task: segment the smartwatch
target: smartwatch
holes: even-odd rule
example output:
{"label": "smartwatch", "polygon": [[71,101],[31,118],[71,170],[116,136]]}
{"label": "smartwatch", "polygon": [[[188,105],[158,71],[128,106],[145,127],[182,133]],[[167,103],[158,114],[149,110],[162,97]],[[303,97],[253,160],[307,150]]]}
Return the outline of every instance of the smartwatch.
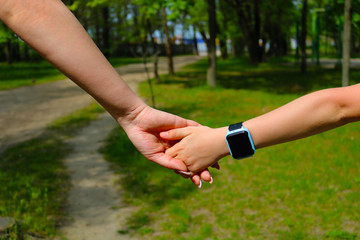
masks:
{"label": "smartwatch", "polygon": [[250,133],[249,130],[242,125],[242,122],[239,123],[230,125],[226,136],[226,140],[231,156],[235,159],[240,159],[250,157],[254,155],[255,151],[255,149],[253,141]]}

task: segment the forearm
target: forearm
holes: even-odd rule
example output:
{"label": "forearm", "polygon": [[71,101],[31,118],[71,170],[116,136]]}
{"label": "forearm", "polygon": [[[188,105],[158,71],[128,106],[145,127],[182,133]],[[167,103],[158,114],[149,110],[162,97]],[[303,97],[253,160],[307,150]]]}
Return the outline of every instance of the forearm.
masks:
{"label": "forearm", "polygon": [[248,128],[251,133],[256,148],[260,148],[294,140],[306,137],[335,128],[350,122],[359,120],[359,109],[358,105],[359,85],[346,88],[328,89],[309,94],[295,100],[273,111],[245,122],[244,126]]}
{"label": "forearm", "polygon": [[0,0],[1,9],[0,12],[0,19],[6,24],[20,37],[45,58],[66,75],[90,94],[112,114],[112,116],[120,122],[122,117],[135,110],[146,106],[143,102],[124,82],[102,54],[77,20],[61,1],[57,0],[35,0],[31,1],[23,0]]}

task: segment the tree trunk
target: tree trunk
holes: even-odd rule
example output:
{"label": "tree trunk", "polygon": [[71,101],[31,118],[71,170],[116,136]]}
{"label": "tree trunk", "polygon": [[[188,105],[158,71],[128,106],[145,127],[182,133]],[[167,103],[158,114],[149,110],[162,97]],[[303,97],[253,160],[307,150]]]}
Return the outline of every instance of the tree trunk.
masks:
{"label": "tree trunk", "polygon": [[224,60],[228,59],[228,51],[227,44],[226,39],[225,41],[222,37],[220,40],[221,59]]}
{"label": "tree trunk", "polygon": [[157,83],[160,83],[160,79],[158,71],[158,56],[160,53],[159,48],[158,50],[158,45],[155,41],[155,39],[153,35],[153,32],[151,23],[149,19],[147,19],[147,24],[148,32],[150,36],[152,44],[153,49],[153,53],[152,54],[154,57],[154,76],[156,80]]}
{"label": "tree trunk", "polygon": [[101,30],[100,21],[99,12],[97,8],[93,9],[94,13],[95,23],[95,37],[94,35],[95,39],[94,40],[97,45],[100,49],[102,48],[101,37]]}
{"label": "tree trunk", "polygon": [[259,0],[254,0],[254,17],[255,23],[254,27],[255,35],[254,45],[256,53],[257,53],[256,57],[257,59],[257,63],[258,63],[262,62],[263,54],[262,46],[261,48],[259,45],[260,37],[261,22],[259,4]]}
{"label": "tree trunk", "polygon": [[168,59],[168,72],[170,76],[173,76],[174,74],[173,58],[172,54],[170,37],[169,36],[169,31],[167,23],[167,17],[165,7],[162,8],[163,19],[163,23],[164,31],[166,38],[166,52]]}
{"label": "tree trunk", "polygon": [[350,13],[351,5],[351,0],[345,0],[344,15],[344,23],[343,44],[343,50],[342,71],[342,86],[348,86],[349,84],[349,78],[350,58],[351,37],[351,17]]}
{"label": "tree trunk", "polygon": [[307,69],[306,60],[306,44],[307,26],[307,20],[306,22],[307,14],[307,0],[303,0],[303,4],[301,20],[301,39],[300,43],[301,53],[301,73],[306,73],[306,67]]}
{"label": "tree trunk", "polygon": [[262,53],[261,49],[259,45],[261,20],[260,15],[259,0],[249,1],[225,0],[229,5],[235,9],[237,17],[238,22],[243,34],[244,39],[249,55],[249,59],[251,64],[256,65],[262,60]]}
{"label": "tree trunk", "polygon": [[199,55],[198,45],[197,42],[196,31],[196,27],[197,26],[193,25],[193,29],[194,33],[193,38],[194,49],[194,53],[195,55]]}
{"label": "tree trunk", "polygon": [[107,58],[109,57],[110,49],[110,32],[109,13],[109,7],[103,7],[102,10],[103,25],[102,32],[102,50],[105,57]]}
{"label": "tree trunk", "polygon": [[216,9],[215,0],[208,0],[208,7],[209,23],[208,21],[209,26],[210,38],[208,42],[208,63],[207,78],[207,82],[210,87],[215,88],[216,86],[216,44],[215,40],[216,36]]}
{"label": "tree trunk", "polygon": [[7,64],[10,65],[13,63],[13,59],[12,48],[11,40],[7,40],[5,43],[5,52]]}

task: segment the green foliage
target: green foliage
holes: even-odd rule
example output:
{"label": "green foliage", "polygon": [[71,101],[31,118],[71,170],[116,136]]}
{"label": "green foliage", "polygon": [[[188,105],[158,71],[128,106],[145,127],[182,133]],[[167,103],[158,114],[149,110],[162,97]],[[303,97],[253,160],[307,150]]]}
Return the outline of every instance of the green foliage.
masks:
{"label": "green foliage", "polygon": [[1,22],[0,23],[0,44],[10,40],[14,41],[15,37],[12,31],[6,26]]}
{"label": "green foliage", "polygon": [[71,11],[75,11],[82,7],[86,7],[93,8],[100,6],[104,6],[109,4],[111,2],[108,0],[93,0],[89,1],[79,0],[75,0],[77,1],[72,1],[74,2],[70,5],[68,5],[68,7]]}
{"label": "green foliage", "polygon": [[[220,161],[221,171],[211,170],[214,178],[214,185],[204,184],[200,191],[188,180],[183,179],[169,171],[147,161],[135,150],[123,131],[117,129],[112,135],[103,151],[106,157],[120,174],[119,184],[125,185],[125,196],[129,204],[137,206],[139,211],[134,214],[130,221],[129,229],[147,239],[237,239],[355,239],[360,231],[360,190],[359,185],[360,163],[356,158],[359,151],[360,124],[353,124],[320,135],[290,143],[259,150],[253,158],[237,161],[227,157]],[[274,109],[310,91],[339,85],[340,73],[326,69],[310,68],[309,75],[299,75],[296,66],[285,66],[275,61],[262,64],[257,68],[247,64],[247,58],[218,62],[219,87],[213,91],[205,85],[207,61],[201,61],[188,67],[174,77],[162,76],[163,83],[155,85],[155,93],[161,109],[194,120],[211,127],[218,127],[254,117]],[[141,84],[140,91],[147,98],[148,89],[146,84]],[[359,79],[360,70],[352,70],[353,79]],[[281,85],[285,86],[280,90],[276,89]]]}

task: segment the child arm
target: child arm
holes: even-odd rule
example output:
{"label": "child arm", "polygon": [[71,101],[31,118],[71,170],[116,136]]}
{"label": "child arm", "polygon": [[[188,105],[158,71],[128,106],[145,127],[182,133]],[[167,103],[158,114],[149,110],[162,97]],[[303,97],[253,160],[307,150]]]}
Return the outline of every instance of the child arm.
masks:
{"label": "child arm", "polygon": [[[349,87],[328,89],[308,94],[270,112],[242,123],[250,131],[256,149],[278,144],[306,137],[338,127],[348,123],[360,120],[360,83]],[[184,161],[190,171],[196,172],[205,168],[215,163],[223,157],[229,154],[225,138],[227,131],[227,127],[213,129],[206,127],[188,127],[181,129],[176,129],[161,133],[162,138],[170,140],[182,140],[166,151],[166,153],[178,159]]]}

